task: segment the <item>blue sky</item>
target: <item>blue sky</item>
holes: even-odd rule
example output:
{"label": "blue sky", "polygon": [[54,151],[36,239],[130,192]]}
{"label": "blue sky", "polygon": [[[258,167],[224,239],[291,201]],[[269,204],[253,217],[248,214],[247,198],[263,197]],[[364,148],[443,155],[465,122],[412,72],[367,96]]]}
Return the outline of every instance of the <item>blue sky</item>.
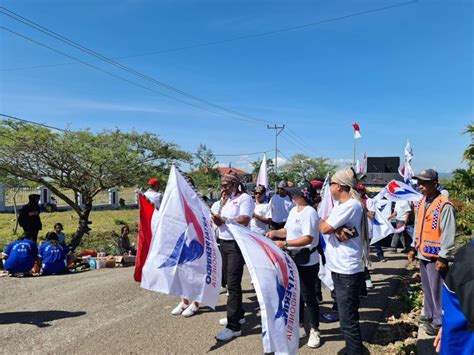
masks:
{"label": "blue sky", "polygon": [[[414,170],[433,166],[441,172],[448,172],[461,165],[462,152],[470,141],[460,133],[473,118],[473,2],[469,0],[434,1],[424,0],[403,6],[283,33],[214,45],[151,55],[134,55],[261,33],[351,14],[405,2],[390,0],[246,1],[234,0],[195,1],[109,0],[3,0],[1,5],[109,57],[134,56],[120,60],[123,64],[196,96],[259,119],[288,126],[279,139],[279,147],[285,158],[297,153],[327,157],[339,162],[351,160],[353,148],[351,123],[359,122],[363,138],[358,141],[359,158],[365,150],[369,156],[401,156],[408,138],[414,149]],[[111,77],[80,64],[51,66],[44,65],[68,63],[72,61],[0,29],[0,112],[60,127],[99,130],[118,127],[123,130],[151,131],[191,152],[201,143],[207,144],[216,154],[236,154],[271,150],[274,146],[274,131],[267,129],[265,124],[254,124],[216,115],[169,99]],[[86,61],[93,58],[5,16],[0,14],[0,25]],[[98,61],[94,65],[161,92],[188,101],[192,101]],[[249,161],[260,159],[262,154],[237,157],[218,157],[223,164],[246,168]]]}

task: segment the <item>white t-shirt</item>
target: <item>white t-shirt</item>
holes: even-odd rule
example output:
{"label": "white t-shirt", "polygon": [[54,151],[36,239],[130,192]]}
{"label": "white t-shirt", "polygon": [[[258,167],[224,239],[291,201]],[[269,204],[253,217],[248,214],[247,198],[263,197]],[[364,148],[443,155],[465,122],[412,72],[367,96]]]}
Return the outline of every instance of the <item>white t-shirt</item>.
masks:
{"label": "white t-shirt", "polygon": [[[250,229],[254,232],[259,234],[264,235],[267,233],[269,229],[269,225],[264,223],[257,219],[253,217],[251,220],[250,225]],[[267,203],[262,203],[260,204],[256,204],[255,207],[254,213],[265,218],[271,218],[271,208],[269,204]]]}
{"label": "white t-shirt", "polygon": [[272,221],[277,223],[281,223],[286,222],[290,211],[294,205],[289,195],[282,197],[276,193],[271,199],[270,203],[271,207]]}
{"label": "white t-shirt", "polygon": [[325,252],[326,258],[326,266],[330,271],[342,274],[353,274],[363,272],[364,268],[362,259],[363,251],[363,244],[361,236],[361,224],[363,216],[363,210],[361,205],[356,199],[351,199],[341,204],[336,204],[330,214],[326,221],[332,228],[337,229],[343,226],[350,228],[354,226],[360,236],[342,242],[332,233],[328,239]]}
{"label": "white t-shirt", "polygon": [[[253,200],[250,195],[244,193],[237,196],[236,195],[232,195],[221,209],[221,216],[228,218],[235,218],[239,216],[247,216],[252,218],[253,212],[255,208],[255,204]],[[224,225],[219,226],[219,238],[223,240],[234,240],[233,236],[229,230],[226,224],[222,224]]]}
{"label": "white t-shirt", "polygon": [[160,192],[158,192],[152,189],[148,189],[144,194],[155,206],[158,210],[159,209],[161,204],[162,198],[162,193]]}
{"label": "white t-shirt", "polygon": [[211,212],[214,214],[219,214],[221,203],[221,202],[222,201],[218,200],[216,201],[215,201],[211,207]]}
{"label": "white t-shirt", "polygon": [[396,220],[405,222],[408,213],[411,211],[411,207],[408,201],[398,201],[395,203],[395,207],[394,210],[396,213]]}
{"label": "white t-shirt", "polygon": [[[302,236],[311,236],[313,239],[310,245],[307,245],[303,247],[294,247],[288,246],[288,249],[296,249],[307,248],[312,249],[318,246],[319,240],[319,217],[317,211],[311,206],[305,206],[299,213],[297,205],[290,210],[285,226],[286,231],[287,230],[286,240],[288,241],[297,239]],[[319,263],[319,253],[315,250],[310,256],[309,263],[300,266],[310,266]]]}

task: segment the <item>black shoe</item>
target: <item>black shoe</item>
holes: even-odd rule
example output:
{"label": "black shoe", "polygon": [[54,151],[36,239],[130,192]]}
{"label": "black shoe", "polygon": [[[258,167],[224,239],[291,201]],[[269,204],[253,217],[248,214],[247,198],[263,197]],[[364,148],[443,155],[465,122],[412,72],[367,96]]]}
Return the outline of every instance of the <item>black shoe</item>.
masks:
{"label": "black shoe", "polygon": [[427,317],[423,315],[419,315],[421,316],[417,317],[417,321],[420,323],[425,324],[430,324],[432,321],[432,319]]}
{"label": "black shoe", "polygon": [[435,336],[437,335],[440,328],[440,326],[436,326],[431,323],[427,323],[429,324],[425,324],[424,329],[425,327],[425,332],[430,336]]}

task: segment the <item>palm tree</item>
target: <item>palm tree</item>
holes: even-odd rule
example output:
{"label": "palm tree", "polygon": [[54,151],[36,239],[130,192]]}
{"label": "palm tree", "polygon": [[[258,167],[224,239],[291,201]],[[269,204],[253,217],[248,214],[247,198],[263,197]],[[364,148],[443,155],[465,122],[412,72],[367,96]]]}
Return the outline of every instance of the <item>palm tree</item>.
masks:
{"label": "palm tree", "polygon": [[474,168],[474,123],[469,123],[471,124],[468,124],[466,129],[463,133],[471,136],[471,142],[467,148],[464,152],[463,156],[463,160],[466,161],[471,171],[471,173]]}

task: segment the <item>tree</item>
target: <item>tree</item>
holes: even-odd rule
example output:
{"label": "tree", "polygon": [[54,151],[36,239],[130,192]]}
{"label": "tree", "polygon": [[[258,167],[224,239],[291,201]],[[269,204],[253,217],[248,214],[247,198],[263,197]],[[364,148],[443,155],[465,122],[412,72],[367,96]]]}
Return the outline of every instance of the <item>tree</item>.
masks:
{"label": "tree", "polygon": [[336,165],[331,163],[329,159],[320,157],[311,158],[303,154],[297,154],[290,158],[281,169],[281,177],[289,181],[298,182],[304,180],[324,179],[327,174],[334,172]]}
{"label": "tree", "polygon": [[218,187],[219,179],[218,162],[211,149],[204,144],[200,144],[195,155],[194,154],[193,164],[192,164],[195,170],[189,174],[193,179],[197,188],[201,190],[206,190],[206,193],[208,188],[216,188],[217,185]]}
{"label": "tree", "polygon": [[[176,145],[168,143],[151,133],[124,133],[117,129],[113,131],[104,131],[95,134],[88,131],[65,131],[57,133],[45,128],[21,122],[6,120],[0,123],[0,172],[21,178],[47,186],[54,194],[66,202],[79,215],[79,225],[72,241],[72,248],[75,249],[79,244],[84,234],[89,233],[89,217],[95,196],[100,192],[116,186],[134,186],[144,183],[149,176],[165,173],[172,161],[191,161],[191,155],[178,149]],[[74,198],[70,198],[64,193],[64,189],[74,190]],[[82,195],[84,205],[78,199],[78,194]]]}
{"label": "tree", "polygon": [[471,171],[471,174],[474,167],[474,123],[470,123],[472,124],[468,124],[466,129],[463,134],[468,134],[471,138],[471,142],[464,152],[463,156],[463,160],[467,162],[468,166]]}

